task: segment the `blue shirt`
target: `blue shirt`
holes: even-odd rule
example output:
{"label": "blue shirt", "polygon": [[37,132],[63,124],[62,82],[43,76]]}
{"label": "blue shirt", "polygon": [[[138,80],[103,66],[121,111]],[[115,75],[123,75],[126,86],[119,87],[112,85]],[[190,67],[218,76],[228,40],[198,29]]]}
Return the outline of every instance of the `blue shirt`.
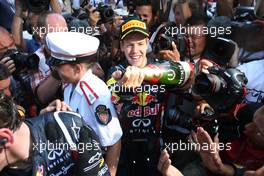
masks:
{"label": "blue shirt", "polygon": [[41,47],[41,44],[38,42],[36,40],[33,36],[32,39],[26,39],[27,51],[26,52],[30,54],[32,54],[33,53]]}

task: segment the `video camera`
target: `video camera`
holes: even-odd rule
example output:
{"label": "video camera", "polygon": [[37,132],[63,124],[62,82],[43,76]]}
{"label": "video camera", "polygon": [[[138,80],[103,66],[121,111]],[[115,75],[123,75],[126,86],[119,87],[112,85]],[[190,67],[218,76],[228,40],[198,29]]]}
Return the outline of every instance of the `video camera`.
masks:
{"label": "video camera", "polygon": [[10,49],[4,54],[3,58],[8,57],[10,57],[14,62],[16,69],[15,73],[19,73],[26,68],[31,69],[38,69],[39,63],[39,57],[35,54],[29,55],[25,53],[22,53],[14,49]]}

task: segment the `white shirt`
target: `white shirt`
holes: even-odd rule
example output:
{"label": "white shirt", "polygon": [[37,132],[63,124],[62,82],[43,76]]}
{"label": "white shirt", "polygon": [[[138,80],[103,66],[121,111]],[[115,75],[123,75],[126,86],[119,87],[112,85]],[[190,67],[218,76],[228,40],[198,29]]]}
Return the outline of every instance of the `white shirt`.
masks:
{"label": "white shirt", "polygon": [[[111,95],[110,91],[105,83],[91,72],[90,69],[82,78],[78,83],[75,88],[70,84],[65,88],[64,93],[64,101],[75,111],[81,114],[84,119],[88,125],[90,125],[99,137],[101,143],[104,147],[113,145],[121,138],[122,134],[122,130],[115,110],[113,105],[111,101]],[[106,107],[110,112],[112,118],[110,122],[106,125],[102,124],[98,121],[98,114],[96,115],[97,110],[95,109],[99,107]]]}
{"label": "white shirt", "polygon": [[246,102],[261,102],[261,101],[264,97],[264,76],[263,78],[264,72],[264,60],[260,60],[256,61],[252,61],[241,65],[237,67],[240,71],[244,72],[248,80],[248,82],[246,86],[248,90],[247,94],[245,98]]}

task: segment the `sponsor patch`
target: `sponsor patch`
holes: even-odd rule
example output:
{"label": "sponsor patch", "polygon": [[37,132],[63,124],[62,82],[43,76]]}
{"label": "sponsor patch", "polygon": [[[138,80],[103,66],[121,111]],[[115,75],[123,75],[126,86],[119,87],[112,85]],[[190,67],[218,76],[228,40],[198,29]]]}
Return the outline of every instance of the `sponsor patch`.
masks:
{"label": "sponsor patch", "polygon": [[98,105],[95,110],[95,115],[98,122],[103,125],[106,125],[111,121],[112,117],[111,113],[109,108],[108,108],[104,105]]}
{"label": "sponsor patch", "polygon": [[122,32],[123,32],[128,29],[136,27],[141,28],[146,30],[146,24],[143,22],[136,20],[132,20],[130,21],[124,25],[122,27]]}

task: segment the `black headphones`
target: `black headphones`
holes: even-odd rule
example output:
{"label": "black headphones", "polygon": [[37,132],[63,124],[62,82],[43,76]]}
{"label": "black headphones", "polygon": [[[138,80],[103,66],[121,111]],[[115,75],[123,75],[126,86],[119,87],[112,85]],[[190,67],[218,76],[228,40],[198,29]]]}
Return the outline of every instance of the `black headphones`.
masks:
{"label": "black headphones", "polygon": [[6,138],[0,138],[0,146],[4,146],[8,141]]}

